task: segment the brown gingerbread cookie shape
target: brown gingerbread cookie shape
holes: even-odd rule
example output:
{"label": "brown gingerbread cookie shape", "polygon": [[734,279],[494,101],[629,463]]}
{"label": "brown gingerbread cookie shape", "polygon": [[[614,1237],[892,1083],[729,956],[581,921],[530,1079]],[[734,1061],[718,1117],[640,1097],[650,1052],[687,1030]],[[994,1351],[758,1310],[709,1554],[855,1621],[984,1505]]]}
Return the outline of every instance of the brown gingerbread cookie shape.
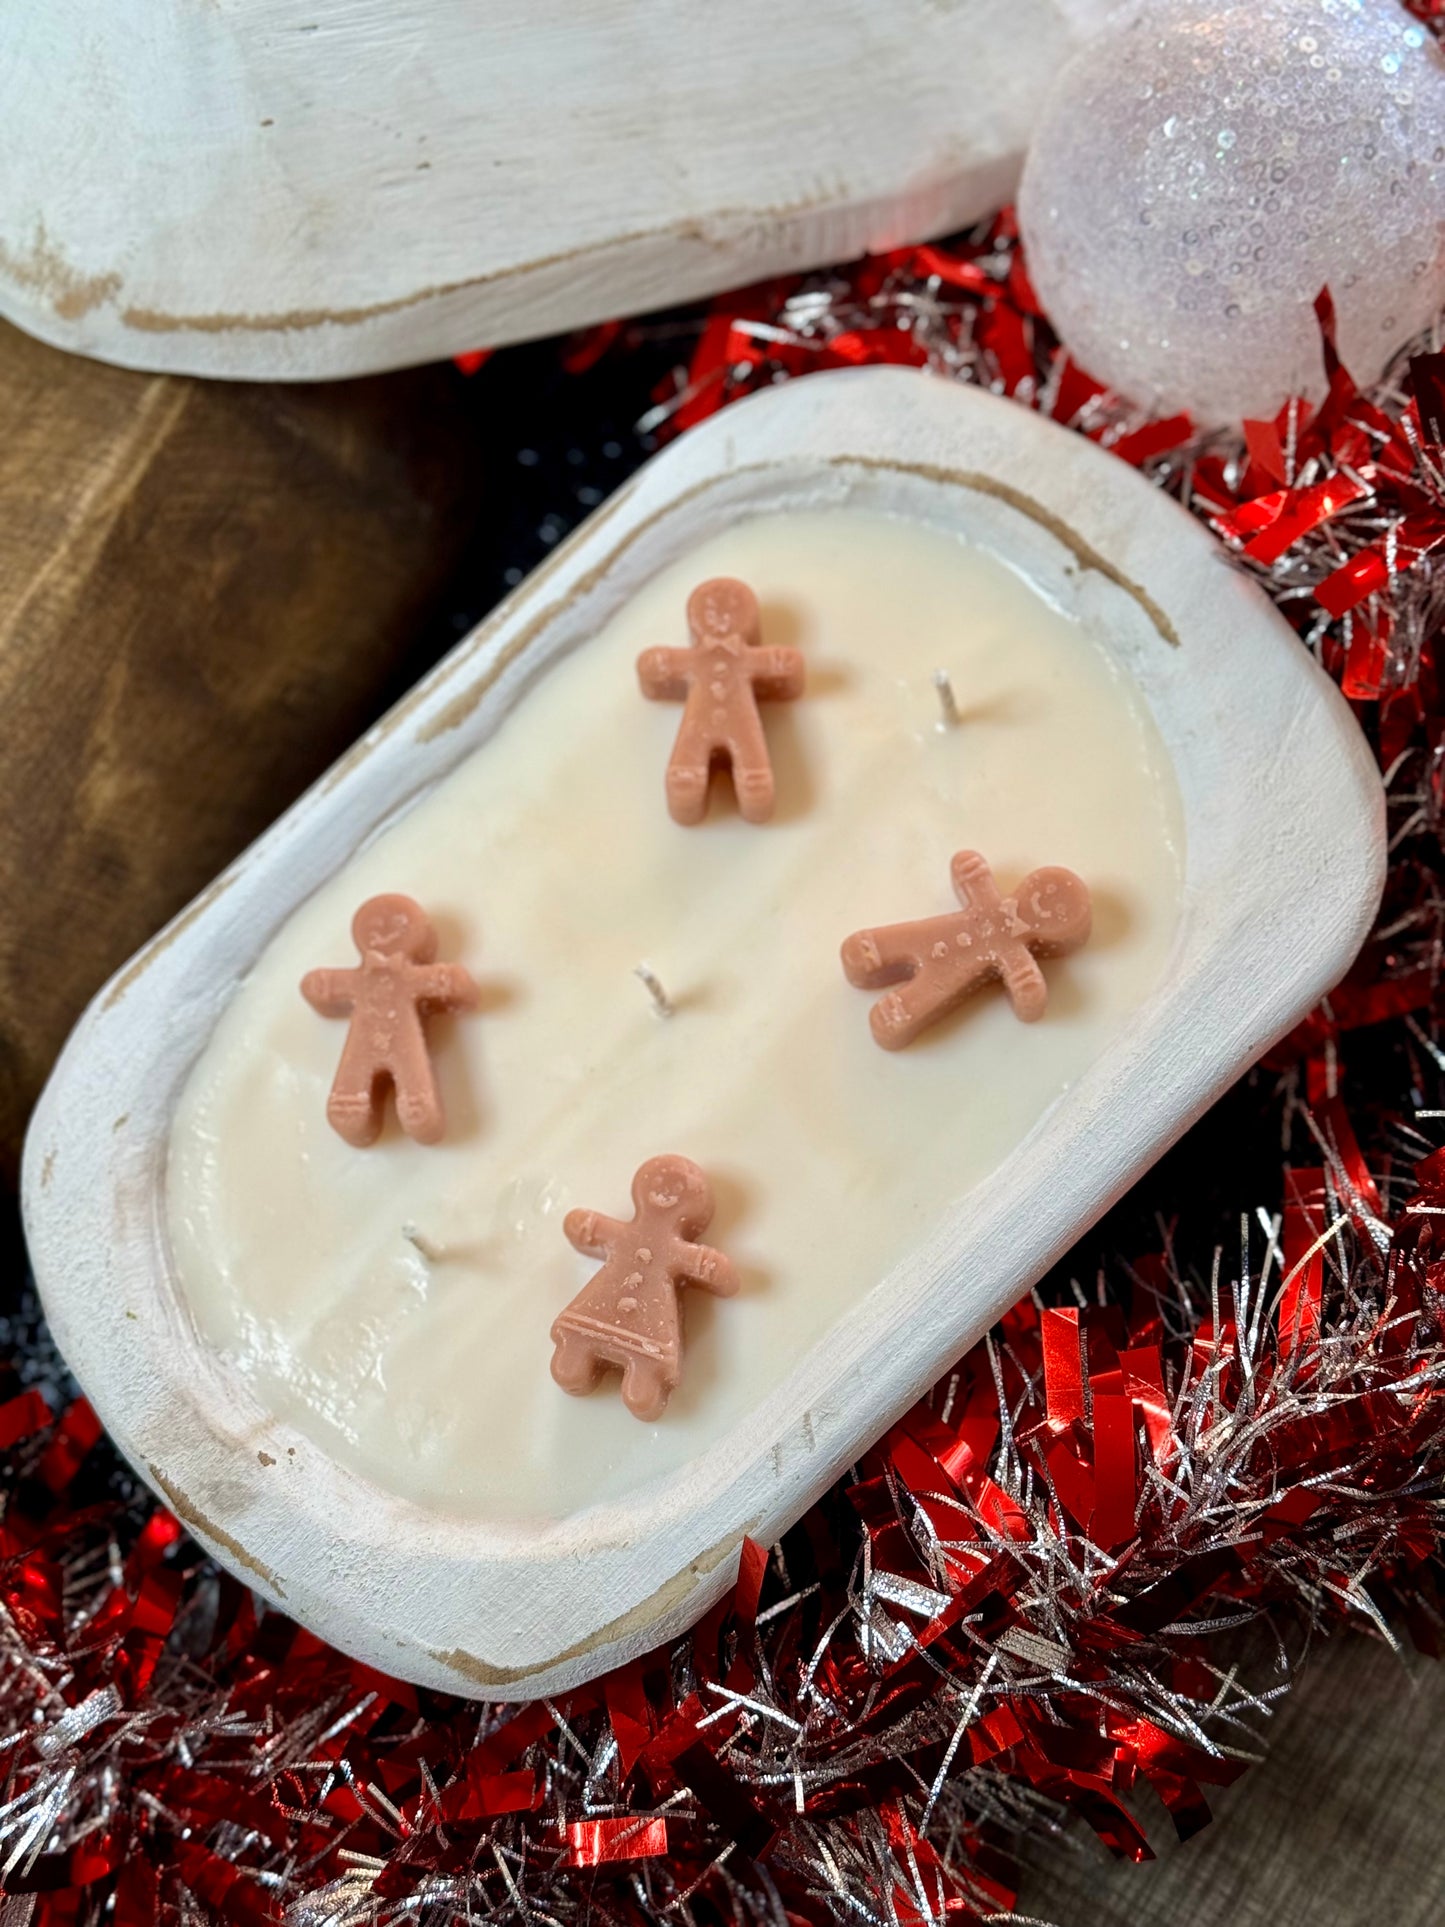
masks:
{"label": "brown gingerbread cookie shape", "polygon": [[606,1365],[621,1367],[623,1401],[635,1417],[650,1422],[660,1418],[681,1375],[682,1335],[678,1293],[683,1284],[695,1284],[720,1296],[734,1296],[740,1283],[733,1265],[719,1250],[695,1242],[715,1213],[712,1188],[704,1172],[685,1156],[663,1155],[647,1160],[632,1180],[633,1216],[626,1223],[588,1210],[572,1210],[564,1221],[565,1236],[580,1253],[603,1260],[602,1267],[552,1323],[552,1377],[565,1391],[580,1396],[592,1390]]}
{"label": "brown gingerbread cookie shape", "polygon": [[342,1137],[357,1148],[372,1144],[381,1133],[387,1089],[394,1091],[397,1117],[405,1133],[428,1145],[443,1138],[445,1118],[425,1035],[425,1018],[438,1012],[471,1008],[477,995],[472,979],[460,964],[436,964],[437,936],[428,915],[406,895],[386,894],[367,899],[353,917],[352,934],[361,958],[358,967],[309,971],[300,985],[306,1000],[323,1016],[350,1017],[350,1025],[327,1105],[328,1120]]}
{"label": "brown gingerbread cookie shape", "polygon": [[669,812],[678,824],[695,825],[705,818],[711,769],[725,764],[730,770],[739,810],[746,822],[762,823],[772,815],[775,801],[774,775],[758,705],[760,700],[794,700],[804,693],[804,663],[798,650],[761,645],[758,601],[749,585],[732,578],[714,578],[697,586],[686,607],[692,648],[650,648],[637,659],[642,694],[653,700],[681,701],[686,705],[665,776]]}
{"label": "brown gingerbread cookie shape", "polygon": [[918,921],[864,930],[851,935],[842,945],[842,963],[849,982],[868,990],[896,985],[871,1008],[870,1025],[875,1040],[887,1050],[901,1049],[987,981],[1001,980],[1019,1018],[1030,1023],[1044,1015],[1048,991],[1037,959],[1062,956],[1084,945],[1091,931],[1090,893],[1081,879],[1068,869],[1052,867],[1033,870],[1010,896],[1001,896],[987,861],[976,852],[962,851],[951,859],[952,882],[963,909]]}

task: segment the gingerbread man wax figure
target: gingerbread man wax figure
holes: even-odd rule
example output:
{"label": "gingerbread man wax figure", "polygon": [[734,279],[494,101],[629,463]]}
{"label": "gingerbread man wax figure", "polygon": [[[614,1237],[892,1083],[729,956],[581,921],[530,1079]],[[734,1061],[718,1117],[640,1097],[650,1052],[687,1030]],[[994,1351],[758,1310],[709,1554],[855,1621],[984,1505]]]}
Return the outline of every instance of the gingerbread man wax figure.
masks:
{"label": "gingerbread man wax figure", "polygon": [[688,649],[660,647],[644,651],[637,664],[642,691],[649,699],[683,701],[686,706],[665,776],[669,812],[678,824],[695,825],[705,817],[711,771],[719,763],[729,766],[741,816],[750,823],[762,823],[772,815],[775,801],[774,775],[758,706],[759,700],[792,700],[803,694],[804,660],[794,648],[761,646],[759,606],[751,587],[736,579],[718,578],[704,582],[688,597],[687,618],[694,645]]}
{"label": "gingerbread man wax figure", "polygon": [[707,1177],[696,1164],[678,1155],[653,1157],[639,1168],[632,1183],[634,1217],[625,1223],[586,1209],[569,1211],[564,1222],[564,1234],[580,1253],[605,1260],[600,1270],[554,1320],[552,1376],[563,1389],[578,1396],[592,1390],[606,1365],[622,1367],[622,1399],[634,1416],[649,1421],[659,1419],[681,1374],[682,1335],[678,1293],[682,1284],[695,1284],[720,1296],[734,1296],[740,1284],[731,1262],[718,1250],[693,1242],[713,1218],[714,1198]]}
{"label": "gingerbread man wax figure", "polygon": [[438,937],[422,907],[405,895],[389,894],[370,898],[356,911],[351,931],[362,961],[356,968],[311,970],[301,982],[303,996],[323,1016],[350,1016],[350,1026],[327,1104],[327,1118],[339,1134],[357,1148],[372,1144],[381,1132],[387,1088],[394,1090],[397,1117],[404,1131],[418,1142],[435,1143],[444,1135],[445,1117],[425,1038],[424,1020],[433,1013],[469,1008],[475,1001],[475,985],[462,965],[435,963]]}
{"label": "gingerbread man wax figure", "polygon": [[950,873],[962,910],[915,921],[863,930],[847,938],[840,954],[848,982],[867,989],[898,985],[875,1003],[869,1015],[873,1038],[886,1049],[900,1049],[989,980],[1001,980],[1019,1019],[1032,1022],[1044,1015],[1048,990],[1037,959],[1062,956],[1084,945],[1091,932],[1091,901],[1086,884],[1068,869],[1052,867],[1032,871],[1009,897],[1001,895],[986,860],[976,852],[962,851],[953,856]]}

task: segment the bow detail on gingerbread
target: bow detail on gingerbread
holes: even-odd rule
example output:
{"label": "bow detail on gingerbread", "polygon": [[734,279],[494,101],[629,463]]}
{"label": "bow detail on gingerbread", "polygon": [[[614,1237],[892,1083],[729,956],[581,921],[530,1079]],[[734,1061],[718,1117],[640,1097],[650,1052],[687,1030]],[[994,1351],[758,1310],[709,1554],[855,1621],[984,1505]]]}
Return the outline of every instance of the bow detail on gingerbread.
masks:
{"label": "bow detail on gingerbread", "polygon": [[691,827],[706,816],[712,768],[729,768],[740,814],[749,823],[767,822],[775,807],[775,780],[758,702],[794,700],[803,694],[805,675],[802,655],[794,648],[761,645],[761,611],[750,586],[733,578],[714,578],[699,585],[688,598],[687,619],[693,643],[689,649],[658,647],[644,651],[636,662],[642,693],[651,700],[683,701],[685,708],[666,773],[667,804],[674,821]]}
{"label": "bow detail on gingerbread", "polygon": [[951,859],[952,881],[962,909],[920,920],[862,930],[847,938],[840,953],[847,981],[866,990],[898,985],[878,1000],[869,1014],[873,1038],[885,1049],[900,1050],[988,981],[1001,981],[1019,1019],[1032,1023],[1044,1014],[1049,993],[1038,959],[1063,956],[1087,943],[1091,929],[1091,895],[1082,880],[1067,868],[1047,867],[1030,872],[1011,895],[1001,895],[987,861],[976,852],[962,851]]}

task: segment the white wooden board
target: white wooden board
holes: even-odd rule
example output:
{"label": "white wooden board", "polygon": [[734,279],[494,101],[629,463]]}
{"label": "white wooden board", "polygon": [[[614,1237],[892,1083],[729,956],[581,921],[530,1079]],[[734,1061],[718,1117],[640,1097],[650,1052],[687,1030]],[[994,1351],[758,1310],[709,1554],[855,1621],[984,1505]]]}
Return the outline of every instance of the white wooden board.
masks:
{"label": "white wooden board", "polygon": [[770,275],[943,233],[994,209],[1012,193],[1039,101],[1059,66],[1112,0],[648,0],[18,0],[7,0],[0,42],[0,313],[50,342],[132,367],[244,378],[329,378],[414,363],[657,307]]}
{"label": "white wooden board", "polygon": [[[217,1558],[319,1633],[375,1665],[436,1687],[509,1698],[561,1690],[684,1628],[731,1583],[744,1534],[771,1540],[1013,1301],[1215,1097],[1341,975],[1371,925],[1384,871],[1384,800],[1371,756],[1345,704],[1259,590],[1237,573],[1205,530],[1118,460],[1016,405],[909,371],[878,369],[814,376],[768,391],[722,414],[657,457],[101,994],[73,1036],[33,1120],[25,1164],[25,1220],[45,1304],[61,1346],[121,1448]],[[163,1229],[162,1171],[177,1091],[241,977],[292,910],[383,823],[479,749],[548,664],[586,640],[656,570],[740,515],[831,502],[888,510],[954,530],[1000,554],[1096,636],[1143,691],[1174,762],[1186,812],[1187,854],[1182,920],[1170,969],[1135,1019],[988,1182],[947,1214],[896,1271],[813,1348],[782,1387],[714,1451],[640,1497],[545,1527],[471,1523],[418,1510],[368,1485],[269,1414],[195,1335],[174,1287]],[[291,1468],[281,1481],[257,1464],[258,1446]]]}

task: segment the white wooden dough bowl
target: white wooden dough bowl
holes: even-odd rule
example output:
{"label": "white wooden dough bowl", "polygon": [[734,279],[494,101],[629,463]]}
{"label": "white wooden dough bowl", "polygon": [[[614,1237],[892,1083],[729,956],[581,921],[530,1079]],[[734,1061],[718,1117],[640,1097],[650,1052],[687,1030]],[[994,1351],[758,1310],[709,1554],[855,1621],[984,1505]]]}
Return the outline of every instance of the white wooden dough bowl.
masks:
{"label": "white wooden dough bowl", "polygon": [[409,364],[657,307],[765,277],[947,232],[992,211],[1012,194],[1037,109],[1054,74],[1113,0],[737,0],[709,9],[692,0],[73,0],[8,0],[0,65],[0,314],[53,344],[133,367],[242,378],[323,379]]}
{"label": "white wooden dough bowl", "polygon": [[[719,416],[656,457],[100,995],[70,1040],[29,1131],[24,1178],[26,1224],[45,1305],[59,1343],[120,1447],[204,1545],[259,1592],[353,1655],[426,1685],[496,1698],[559,1691],[677,1634],[732,1583],[744,1534],[770,1542],[1015,1300],[1235,1078],[1339,978],[1368,931],[1383,881],[1385,809],[1377,773],[1346,705],[1263,595],[1188,515],[1105,452],[1011,403],[913,372],[879,369],[814,376],[768,391]],[[1100,640],[1143,693],[1172,757],[1185,808],[1187,852],[1181,919],[1170,965],[1145,1005],[992,1177],[957,1205],[716,1449],[639,1498],[598,1507],[553,1526],[494,1525],[431,1515],[374,1488],[271,1415],[194,1334],[173,1283],[162,1193],[169,1122],[183,1080],[240,980],[289,914],[383,824],[480,748],[551,662],[579,646],[654,572],[730,522],[759,511],[845,503],[919,518],[995,550]]]}

